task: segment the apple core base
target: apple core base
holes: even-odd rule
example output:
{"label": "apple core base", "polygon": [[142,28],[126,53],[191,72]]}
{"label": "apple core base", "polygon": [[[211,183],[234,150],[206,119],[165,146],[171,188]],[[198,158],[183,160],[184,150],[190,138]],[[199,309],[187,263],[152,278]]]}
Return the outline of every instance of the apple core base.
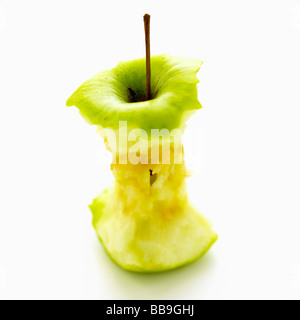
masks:
{"label": "apple core base", "polygon": [[138,211],[125,212],[120,201],[118,186],[117,185],[105,191],[96,199],[90,207],[93,214],[93,224],[102,243],[107,253],[114,262],[124,269],[132,272],[149,273],[161,272],[177,268],[191,263],[202,257],[214,243],[217,239],[217,235],[213,232],[211,225],[194,207],[187,202],[178,207],[167,212],[164,207],[162,211],[153,211],[150,215],[146,208],[144,212],[136,212]]}

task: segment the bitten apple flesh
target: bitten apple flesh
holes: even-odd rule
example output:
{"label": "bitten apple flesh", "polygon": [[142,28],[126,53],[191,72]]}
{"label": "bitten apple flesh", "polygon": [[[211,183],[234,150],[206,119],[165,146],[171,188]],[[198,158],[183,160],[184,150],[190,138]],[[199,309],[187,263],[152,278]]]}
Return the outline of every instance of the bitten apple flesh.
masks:
{"label": "bitten apple flesh", "polygon": [[[175,150],[171,148],[171,162],[167,164],[136,164],[113,164],[112,168],[115,178],[115,184],[96,198],[90,207],[93,214],[93,224],[106,251],[113,261],[126,270],[146,273],[166,271],[191,263],[204,255],[217,239],[210,223],[193,207],[188,198],[185,180],[187,176],[185,163],[175,164],[173,154]],[[99,74],[81,86],[67,102],[68,106],[75,105],[88,122],[102,128],[110,128],[117,132],[120,121],[127,121],[128,129],[144,129],[149,135],[152,129],[167,129],[184,128],[185,122],[191,114],[201,107],[197,97],[197,74],[202,62],[198,60],[179,58],[163,55],[152,58],[152,75],[151,84],[153,100],[144,101],[145,91],[145,59],[136,60],[122,63],[114,69]],[[112,151],[113,147],[106,141],[108,149]]]}
{"label": "bitten apple flesh", "polygon": [[116,181],[112,187],[101,194],[90,207],[93,214],[93,224],[102,243],[112,260],[124,269],[137,272],[159,272],[173,269],[191,263],[204,255],[216,240],[217,236],[213,231],[211,225],[189,202],[185,184],[186,169],[184,164],[156,165],[129,165],[112,165],[113,171]]}

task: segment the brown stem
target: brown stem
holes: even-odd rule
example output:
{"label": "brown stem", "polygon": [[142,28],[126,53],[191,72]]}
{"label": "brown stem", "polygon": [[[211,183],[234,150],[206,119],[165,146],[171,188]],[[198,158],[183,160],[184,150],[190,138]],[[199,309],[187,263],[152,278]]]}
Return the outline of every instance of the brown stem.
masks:
{"label": "brown stem", "polygon": [[144,18],[145,37],[146,51],[146,100],[152,99],[151,98],[151,65],[150,46],[150,15],[145,13]]}

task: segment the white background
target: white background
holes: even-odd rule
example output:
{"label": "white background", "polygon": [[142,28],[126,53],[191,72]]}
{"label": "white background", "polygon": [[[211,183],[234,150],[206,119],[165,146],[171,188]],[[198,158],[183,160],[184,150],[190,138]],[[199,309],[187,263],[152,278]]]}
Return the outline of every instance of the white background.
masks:
{"label": "white background", "polygon": [[[7,299],[300,299],[300,86],[300,2],[288,0],[216,1],[138,0],[132,1],[22,0],[0,0],[0,298]],[[166,53],[203,59],[205,63],[200,73],[199,98],[204,107],[190,120],[186,138],[186,154],[196,173],[189,181],[190,196],[198,208],[213,222],[220,238],[210,252],[199,262],[179,270],[159,275],[139,275],[122,271],[107,258],[92,227],[88,203],[113,181],[109,168],[110,157],[95,129],[84,122],[75,108],[65,108],[65,101],[80,84],[100,71],[112,68],[120,61],[144,56],[144,44],[142,15],[147,12],[152,15],[152,54]]]}

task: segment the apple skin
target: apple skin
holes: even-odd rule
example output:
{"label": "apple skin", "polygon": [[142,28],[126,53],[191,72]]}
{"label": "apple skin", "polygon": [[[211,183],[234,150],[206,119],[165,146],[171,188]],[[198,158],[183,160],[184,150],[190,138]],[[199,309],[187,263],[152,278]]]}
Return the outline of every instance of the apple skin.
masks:
{"label": "apple skin", "polygon": [[97,125],[106,128],[118,129],[119,121],[127,121],[128,127],[133,129],[140,128],[146,130],[148,134],[153,129],[167,129],[170,131],[181,127],[192,113],[201,108],[197,95],[197,85],[199,82],[196,75],[200,69],[203,62],[199,60],[186,58],[174,57],[167,55],[151,56],[151,89],[152,99],[147,101],[132,102],[133,98],[131,93],[134,92],[136,101],[142,100],[145,96],[146,80],[145,69],[145,59],[139,59],[126,62],[122,62],[112,70],[101,72],[83,84],[76,91],[67,101],[67,107],[76,106],[79,110],[81,114],[90,124]]}

